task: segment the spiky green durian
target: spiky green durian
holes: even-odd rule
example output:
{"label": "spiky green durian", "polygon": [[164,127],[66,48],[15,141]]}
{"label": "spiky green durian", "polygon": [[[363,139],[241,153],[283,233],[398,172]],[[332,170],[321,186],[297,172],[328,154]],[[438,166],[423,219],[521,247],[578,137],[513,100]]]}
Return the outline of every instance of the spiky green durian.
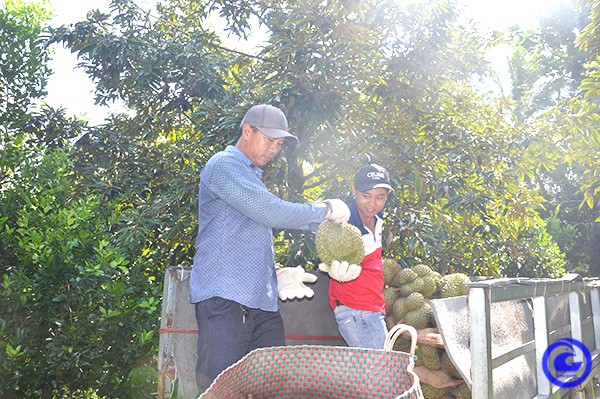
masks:
{"label": "spiky green durian", "polygon": [[401,335],[395,342],[392,348],[396,351],[410,353],[411,343],[411,341],[403,338]]}
{"label": "spiky green durian", "polygon": [[408,268],[402,268],[397,274],[393,281],[393,285],[399,286],[405,284],[407,284],[415,280],[418,276],[412,269]]}
{"label": "spiky green durian", "polygon": [[416,292],[412,293],[406,297],[406,301],[405,302],[407,310],[410,311],[416,310],[422,307],[426,304],[426,300],[422,293]]}
{"label": "spiky green durian", "polygon": [[399,286],[399,290],[400,296],[406,297],[412,293],[421,291],[424,285],[423,279],[419,277],[418,277],[414,280],[406,284],[403,284]]}
{"label": "spiky green durian", "polygon": [[420,292],[427,298],[431,298],[437,291],[438,284],[435,275],[432,274],[421,277],[424,283],[423,287]]}
{"label": "spiky green durian", "polygon": [[347,223],[338,224],[326,219],[320,225],[316,233],[316,239],[315,241],[317,254],[321,261],[329,265],[331,264],[332,260],[346,261],[352,264],[360,264],[364,257],[364,246],[361,233],[359,229],[351,224]]}
{"label": "spiky green durian", "polygon": [[469,294],[469,290],[467,285],[470,281],[468,276],[462,273],[451,273],[453,274],[444,275],[442,279],[443,283],[440,296],[443,298],[465,295]]}
{"label": "spiky green durian", "polygon": [[393,313],[393,306],[396,301],[398,298],[397,288],[387,286],[383,290],[383,294],[385,302],[386,313]]}
{"label": "spiky green durian", "polygon": [[384,280],[385,284],[394,285],[394,280],[398,273],[402,270],[402,266],[401,266],[393,259],[389,258],[383,260],[382,265]]}
{"label": "spiky green durian", "polygon": [[418,366],[421,365],[425,367],[430,370],[438,370],[441,368],[440,355],[439,350],[432,346],[421,344],[417,346],[415,351],[415,355],[417,355],[417,359],[414,364]]}
{"label": "spiky green durian", "polygon": [[435,271],[430,275],[430,276],[434,278],[436,283],[436,289],[434,293],[432,294],[431,298],[435,298],[439,297],[440,294],[443,286],[443,277],[439,272]]}
{"label": "spiky green durian", "polygon": [[440,399],[444,396],[446,392],[446,388],[437,388],[427,384],[421,383],[421,387],[423,395],[425,399]]}
{"label": "spiky green durian", "polygon": [[462,376],[450,358],[448,354],[444,351],[440,356],[440,362],[442,371],[443,371],[448,375],[453,378],[459,379],[463,377]]}
{"label": "spiky green durian", "polygon": [[398,298],[394,303],[392,307],[392,312],[397,323],[401,322],[403,320],[406,313],[408,311],[406,307],[406,302],[405,298]]}
{"label": "spiky green durian", "polygon": [[455,387],[451,388],[450,393],[457,399],[470,399],[472,398],[471,391],[466,384],[466,382]]}
{"label": "spiky green durian", "polygon": [[422,329],[428,327],[432,322],[432,317],[433,315],[431,305],[427,303],[420,308],[416,310],[406,312],[404,316],[404,323],[412,326],[416,329]]}
{"label": "spiky green durian", "polygon": [[417,264],[412,268],[414,272],[421,277],[426,276],[432,273],[433,271],[430,267],[424,264]]}

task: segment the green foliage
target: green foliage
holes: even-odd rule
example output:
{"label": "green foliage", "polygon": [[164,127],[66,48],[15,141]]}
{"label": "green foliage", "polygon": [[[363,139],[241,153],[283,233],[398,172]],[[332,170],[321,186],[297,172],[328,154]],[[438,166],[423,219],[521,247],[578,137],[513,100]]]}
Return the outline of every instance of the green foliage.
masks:
{"label": "green foliage", "polygon": [[558,278],[564,276],[566,263],[564,254],[556,243],[554,239],[542,225],[531,228],[523,232],[518,243],[512,243],[508,249],[508,255],[503,263],[503,274],[516,277],[532,277],[537,278],[541,277]]}
{"label": "green foliage", "polygon": [[158,388],[158,372],[155,360],[147,363],[138,365],[131,370],[128,376],[129,392],[129,397],[136,398],[154,398]]}
{"label": "green foliage", "polygon": [[74,155],[75,169],[80,172],[76,177],[82,187],[89,187],[106,202],[117,204],[120,216],[111,229],[113,234],[134,253],[142,253],[149,271],[157,280],[162,280],[163,267],[191,263],[193,240],[197,226],[196,202],[198,179],[197,171],[207,158],[206,151],[195,142],[196,134],[188,129],[146,136],[146,140],[141,140],[139,127],[116,118],[111,127],[100,127],[88,130],[86,134],[77,141]]}
{"label": "green foliage", "polygon": [[4,226],[1,246],[13,255],[3,266],[2,298],[0,308],[0,353],[5,361],[0,362],[0,375],[3,382],[3,396],[41,397],[59,385],[73,388],[90,387],[103,394],[120,396],[119,391],[123,391],[130,365],[137,359],[152,353],[155,347],[159,288],[146,273],[143,263],[111,236],[110,230],[119,214],[91,194],[74,198],[71,183],[72,171],[67,153],[59,149],[46,152],[39,147],[32,151],[36,158],[27,160],[13,188],[3,191],[1,199]]}
{"label": "green foliage", "polygon": [[47,52],[40,37],[49,18],[49,13],[42,3],[26,2],[19,0],[7,0],[0,4],[0,41],[3,55],[0,59],[0,90],[2,97],[0,104],[0,134],[4,134],[8,128],[18,126],[27,119],[27,109],[32,102],[45,94],[45,85],[50,72],[46,64],[48,57]]}
{"label": "green foliage", "polygon": [[[442,271],[462,271],[471,274],[499,275],[505,262],[512,263],[514,251],[508,250],[521,234],[540,222],[539,210],[544,200],[530,182],[541,165],[550,168],[554,159],[539,158],[543,148],[523,140],[527,132],[510,117],[512,103],[484,98],[471,88],[474,77],[486,74],[484,52],[491,42],[483,39],[474,27],[458,22],[459,12],[445,1],[399,7],[394,1],[348,4],[292,3],[283,8],[270,2],[245,7],[239,3],[174,1],[158,8],[159,19],[151,19],[131,2],[113,3],[112,15],[91,14],[85,22],[56,30],[51,41],[62,42],[79,53],[91,78],[96,81],[101,101],[120,97],[137,112],[137,116],[117,118],[80,141],[82,166],[90,169],[85,184],[98,187],[111,198],[118,198],[129,220],[117,232],[145,248],[158,266],[191,262],[190,240],[195,224],[192,210],[198,169],[211,153],[232,142],[239,119],[249,104],[266,101],[282,107],[302,145],[288,150],[264,172],[267,185],[282,198],[299,201],[348,196],[352,173],[369,158],[387,166],[399,188],[388,206],[388,225],[393,233],[387,249],[405,265],[426,261]],[[254,17],[270,35],[257,55],[226,49],[208,23],[211,9],[226,19],[231,35],[250,36]],[[315,256],[314,246],[304,244],[307,233],[278,232],[277,252],[280,263],[312,264]]]}
{"label": "green foliage", "polygon": [[575,41],[578,32],[582,30],[588,22],[588,10],[576,7],[577,0],[557,4],[548,15],[538,19],[539,26],[528,31],[523,31],[516,26],[509,31],[509,41],[514,49],[510,62],[510,68],[512,84],[512,97],[517,103],[515,111],[519,119],[524,120],[539,112],[555,105],[562,100],[573,98],[579,94],[578,87],[584,74],[584,62],[588,54],[575,46]]}
{"label": "green foliage", "polygon": [[[561,228],[551,230],[555,239],[566,254],[569,270],[576,270],[587,276],[588,268],[593,275],[600,274],[600,263],[596,252],[594,226],[599,219],[595,204],[599,186],[596,174],[598,146],[597,128],[598,114],[594,91],[597,84],[593,80],[596,45],[589,40],[596,34],[593,30],[597,23],[597,3],[593,1],[570,1],[556,6],[549,15],[539,19],[539,27],[526,32],[512,29],[510,33],[510,42],[515,49],[511,62],[512,94],[515,104],[515,113],[520,121],[526,122],[526,142],[537,147],[532,158],[540,160],[535,170],[535,183],[546,200],[546,207],[560,209],[556,216],[563,222]],[[543,218],[552,217],[545,209],[541,213]],[[563,233],[568,231],[573,235],[569,239]],[[577,243],[568,243],[575,238]]]}
{"label": "green foliage", "polygon": [[[575,245],[570,245],[560,233],[560,230],[553,230],[559,243],[567,255],[567,259],[572,266],[570,269],[582,270],[589,269],[590,275],[600,275],[600,262],[596,248],[598,221],[600,220],[596,200],[598,193],[599,181],[597,175],[598,168],[597,155],[600,148],[597,143],[599,139],[597,131],[598,112],[597,106],[582,99],[574,99],[570,101],[559,103],[555,108],[537,117],[535,121],[534,130],[540,150],[540,154],[553,154],[552,167],[544,169],[537,176],[537,181],[548,204],[548,212],[542,212],[545,218],[551,217],[551,212],[558,208],[558,217],[562,222],[564,228],[571,228],[577,240]],[[544,158],[549,159],[548,155],[543,155]],[[587,267],[580,263],[586,263]]]}
{"label": "green foliage", "polygon": [[99,396],[95,390],[91,389],[71,391],[63,387],[61,390],[53,395],[52,399],[106,399],[106,396]]}
{"label": "green foliage", "polygon": [[581,33],[576,40],[576,45],[582,48],[590,50],[591,54],[590,58],[587,60],[591,61],[596,58],[596,55],[600,53],[600,43],[598,39],[600,36],[600,1],[596,0],[587,0],[579,3],[589,9],[589,22],[581,32]]}
{"label": "green foliage", "polygon": [[[589,249],[586,247],[590,245],[589,239],[593,240],[594,236],[593,231],[585,231],[582,226],[578,226],[565,222],[570,215],[562,210],[558,205],[555,210],[549,212],[549,217],[545,219],[547,231],[555,240],[557,244],[565,255],[566,259],[565,269],[570,272],[579,274],[585,276],[589,276],[589,266],[593,263],[589,257]],[[595,226],[591,223],[588,228]]]}

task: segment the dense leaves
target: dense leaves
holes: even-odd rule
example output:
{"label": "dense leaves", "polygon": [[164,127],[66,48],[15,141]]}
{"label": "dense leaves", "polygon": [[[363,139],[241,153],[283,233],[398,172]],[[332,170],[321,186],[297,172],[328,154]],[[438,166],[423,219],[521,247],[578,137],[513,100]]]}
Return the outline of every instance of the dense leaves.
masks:
{"label": "dense leaves", "polygon": [[[84,386],[104,390],[108,386],[120,387],[114,393],[125,389],[128,371],[135,360],[147,356],[154,344],[156,321],[153,316],[158,308],[159,289],[152,279],[125,248],[121,248],[110,232],[117,216],[92,194],[74,198],[70,183],[72,171],[66,153],[56,150],[46,153],[42,148],[33,148],[36,160],[28,159],[15,186],[2,194],[3,214],[13,214],[3,231],[3,246],[14,256],[4,266],[0,315],[1,354],[6,357],[0,368],[4,397],[47,397],[57,385],[75,388]],[[12,203],[14,213],[6,213],[8,206]],[[51,371],[40,373],[39,369]]]}
{"label": "dense leaves", "polygon": [[[598,150],[600,149],[600,133],[597,128],[599,118],[598,109],[598,95],[600,84],[598,78],[600,74],[600,50],[597,39],[600,35],[600,3],[596,0],[590,0],[590,21],[576,41],[582,49],[588,50],[588,62],[586,66],[586,76],[583,80],[580,88],[585,94],[584,101],[574,104],[571,114],[576,122],[574,128],[579,133],[569,156],[569,160],[582,165],[582,189],[584,196],[582,203],[588,206],[588,208],[596,210],[595,214],[598,215],[598,196],[600,192],[600,176],[598,172],[600,168],[600,158]],[[600,215],[595,221],[600,223]]]}
{"label": "dense leaves", "polygon": [[[586,77],[586,60],[592,60],[595,56],[594,45],[582,45],[589,42],[586,38],[594,24],[594,3],[572,2],[558,4],[546,17],[540,19],[538,28],[523,32],[515,28],[510,33],[515,52],[511,61],[513,84],[513,97],[516,102],[516,116],[527,128],[526,139],[537,147],[535,158],[539,160],[535,170],[535,183],[545,199],[545,209],[541,213],[552,225],[553,235],[565,253],[570,269],[584,271],[589,267],[592,275],[600,275],[600,259],[596,244],[600,230],[597,221],[598,209],[595,203],[597,180],[595,176],[598,169],[597,156],[598,147],[595,143],[598,119],[596,102],[586,92],[589,88],[590,79]],[[578,32],[589,32],[578,36]]]}
{"label": "dense leaves", "polygon": [[50,72],[46,64],[48,57],[43,45],[41,35],[49,16],[48,11],[36,3],[26,4],[19,0],[6,0],[0,10],[0,43],[2,43],[2,55],[0,59],[0,132],[4,137],[7,128],[18,126],[27,119],[27,110],[32,101],[44,94],[46,81]]}

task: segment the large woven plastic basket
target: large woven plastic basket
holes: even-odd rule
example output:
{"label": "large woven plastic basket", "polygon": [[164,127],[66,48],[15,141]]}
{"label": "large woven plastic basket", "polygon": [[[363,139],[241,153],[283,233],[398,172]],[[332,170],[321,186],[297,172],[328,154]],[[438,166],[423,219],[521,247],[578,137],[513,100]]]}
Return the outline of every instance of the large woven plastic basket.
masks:
{"label": "large woven plastic basket", "polygon": [[[342,347],[304,345],[261,348],[253,351],[221,373],[214,381],[207,391],[199,396],[203,399],[272,399],[299,398],[364,399],[370,398],[393,399],[400,398],[423,399],[418,377],[414,372],[414,350],[416,345],[417,333],[413,327],[405,325],[398,325],[391,329],[386,338],[385,346],[383,350]],[[410,353],[396,351],[392,350],[395,340],[407,330],[412,336]]]}

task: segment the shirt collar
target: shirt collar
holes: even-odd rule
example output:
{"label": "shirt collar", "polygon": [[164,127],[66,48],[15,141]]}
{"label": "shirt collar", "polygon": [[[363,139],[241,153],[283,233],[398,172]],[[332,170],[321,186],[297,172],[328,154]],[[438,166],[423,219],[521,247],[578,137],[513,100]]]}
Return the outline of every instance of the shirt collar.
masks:
{"label": "shirt collar", "polygon": [[231,145],[230,145],[226,147],[225,151],[229,153],[233,156],[241,161],[247,165],[256,173],[257,173],[261,178],[263,173],[263,169],[258,167],[252,163],[252,162],[240,149],[235,146]]}
{"label": "shirt collar", "polygon": [[[348,222],[360,229],[362,235],[369,234],[369,233],[365,227],[363,222],[361,218],[360,219],[360,214],[356,206],[356,201],[354,198],[349,205],[349,207],[351,214]],[[383,218],[383,212],[381,211],[376,214],[374,218],[376,221]]]}

